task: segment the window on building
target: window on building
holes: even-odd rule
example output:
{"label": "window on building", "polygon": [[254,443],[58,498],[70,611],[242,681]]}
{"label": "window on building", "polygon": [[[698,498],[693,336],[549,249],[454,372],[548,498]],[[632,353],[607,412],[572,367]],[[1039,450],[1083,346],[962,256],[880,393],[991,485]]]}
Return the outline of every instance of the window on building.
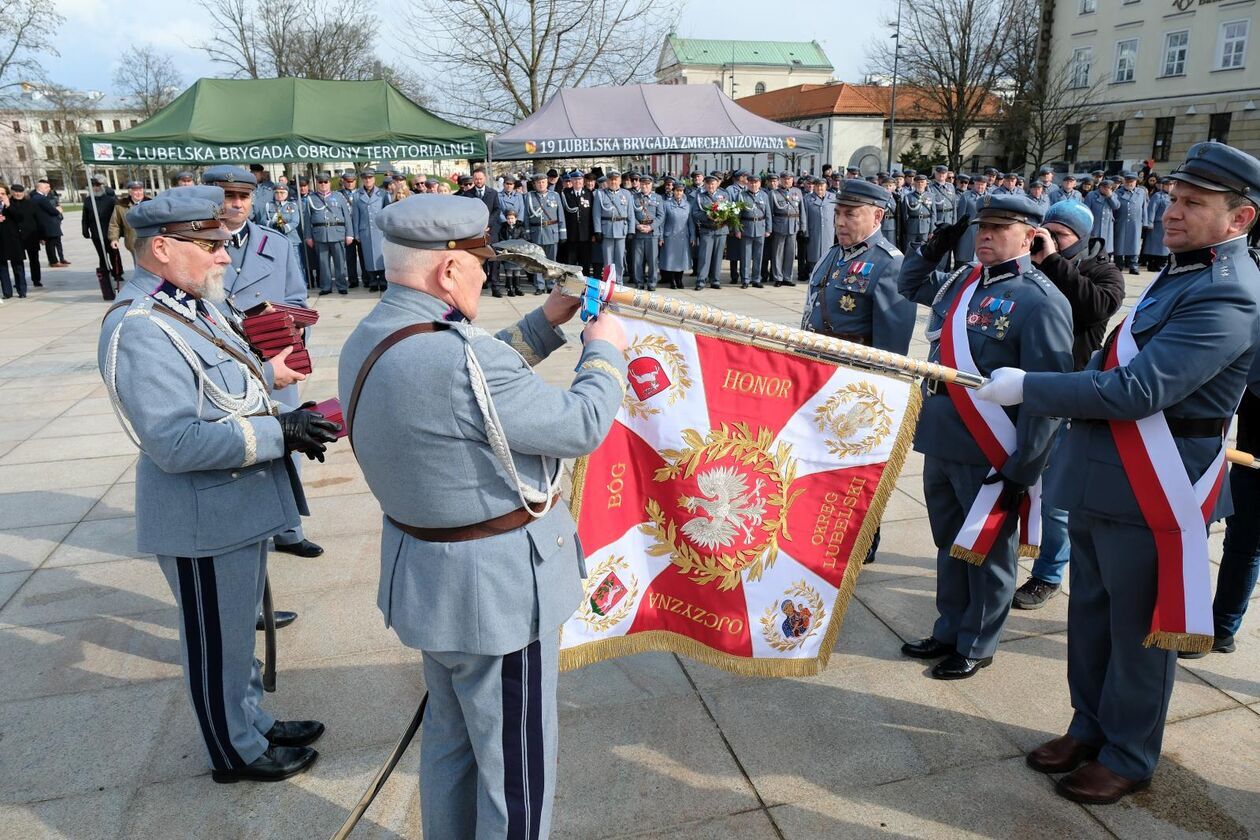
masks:
{"label": "window on building", "polygon": [[16,120],[12,120],[12,129],[15,134],[21,133],[21,126],[20,121]]}
{"label": "window on building", "polygon": [[1079,0],[1079,14],[1086,14],[1095,13],[1097,6],[1097,0]]}
{"label": "window on building", "polygon": [[1120,83],[1134,81],[1138,46],[1138,39],[1127,39],[1117,43],[1116,51],[1115,68],[1113,76],[1113,82]]}
{"label": "window on building", "polygon": [[943,129],[939,128],[935,128],[933,133],[934,139],[942,139],[944,135]]}
{"label": "window on building", "polygon": [[20,145],[15,148],[18,162],[26,162],[26,149]]}
{"label": "window on building", "polygon": [[1165,37],[1165,53],[1161,76],[1173,76],[1184,75],[1187,56],[1189,35],[1188,31],[1170,32]]}
{"label": "window on building", "polygon": [[1156,161],[1169,161],[1171,147],[1175,121],[1175,117],[1156,118],[1151,156]]}
{"label": "window on building", "polygon": [[918,139],[919,135],[919,128],[911,128],[909,135],[911,139]]}
{"label": "window on building", "polygon": [[1093,47],[1082,47],[1074,50],[1069,69],[1069,86],[1073,88],[1088,88],[1093,56]]}
{"label": "window on building", "polygon": [[54,132],[60,134],[63,130],[62,122],[59,120],[54,120],[53,124]]}
{"label": "window on building", "polygon": [[970,159],[970,167],[971,171],[976,172],[980,171],[980,154],[973,154]]}
{"label": "window on building", "polygon": [[103,121],[98,119],[94,121],[95,127],[95,132],[104,132],[104,125]]}
{"label": "window on building", "polygon": [[1249,20],[1245,19],[1221,23],[1217,54],[1217,69],[1236,69],[1243,68],[1249,31]]}
{"label": "window on building", "polygon": [[137,126],[139,121],[138,120],[134,118],[130,120],[130,125],[131,127],[135,127]]}
{"label": "window on building", "polygon": [[112,121],[113,123],[113,129],[116,131],[121,131],[122,127],[121,120],[116,119]]}
{"label": "window on building", "polygon": [[755,85],[755,89],[754,87],[755,94],[762,94],[766,92],[766,86],[764,82],[759,81]]}
{"label": "window on building", "polygon": [[986,139],[987,133],[987,128],[978,128],[978,139],[982,140]]}
{"label": "window on building", "polygon": [[1208,139],[1227,144],[1232,120],[1232,113],[1228,112],[1211,114],[1209,121],[1209,134]]}
{"label": "window on building", "polygon": [[1125,128],[1125,120],[1111,121],[1107,124],[1105,157],[1108,160],[1120,160],[1123,144],[1123,136]]}
{"label": "window on building", "polygon": [[50,146],[45,146],[45,158],[51,160],[55,159],[56,155],[54,147]]}
{"label": "window on building", "polygon": [[49,122],[46,120],[41,120],[41,131],[44,133],[48,133],[50,130]]}
{"label": "window on building", "polygon": [[1063,156],[1065,160],[1070,162],[1076,160],[1079,148],[1081,131],[1081,126],[1078,122],[1074,124],[1069,124],[1065,126],[1065,140]]}

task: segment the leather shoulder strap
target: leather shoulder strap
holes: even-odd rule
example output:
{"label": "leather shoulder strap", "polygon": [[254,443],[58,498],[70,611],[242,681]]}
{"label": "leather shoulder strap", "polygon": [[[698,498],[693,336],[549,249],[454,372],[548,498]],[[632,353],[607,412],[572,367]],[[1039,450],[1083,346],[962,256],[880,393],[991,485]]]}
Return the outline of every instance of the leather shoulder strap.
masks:
{"label": "leather shoulder strap", "polygon": [[449,325],[439,322],[423,322],[409,325],[396,330],[377,344],[365,359],[357,375],[348,403],[343,414],[343,418],[352,450],[354,449],[353,422],[361,392],[370,371],[382,355],[395,345],[412,336],[448,329]]}
{"label": "leather shoulder strap", "polygon": [[122,301],[116,302],[107,309],[102,318],[102,325],[113,311],[126,307],[128,307],[135,302],[134,298]]}

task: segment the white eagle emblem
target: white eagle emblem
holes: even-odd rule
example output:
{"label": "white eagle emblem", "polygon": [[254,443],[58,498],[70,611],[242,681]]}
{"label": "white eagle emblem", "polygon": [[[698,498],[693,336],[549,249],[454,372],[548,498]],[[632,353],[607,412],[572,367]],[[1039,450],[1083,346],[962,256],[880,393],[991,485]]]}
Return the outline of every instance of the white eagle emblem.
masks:
{"label": "white eagle emblem", "polygon": [[682,533],[698,545],[710,549],[730,546],[738,532],[743,531],[745,539],[752,541],[752,526],[761,524],[766,509],[764,500],[759,497],[765,481],[757,479],[752,490],[748,490],[746,477],[732,467],[717,467],[698,474],[696,481],[702,497],[683,496],[679,501],[682,507],[693,514],[698,508],[703,508],[707,516],[698,516],[687,521],[681,527]]}

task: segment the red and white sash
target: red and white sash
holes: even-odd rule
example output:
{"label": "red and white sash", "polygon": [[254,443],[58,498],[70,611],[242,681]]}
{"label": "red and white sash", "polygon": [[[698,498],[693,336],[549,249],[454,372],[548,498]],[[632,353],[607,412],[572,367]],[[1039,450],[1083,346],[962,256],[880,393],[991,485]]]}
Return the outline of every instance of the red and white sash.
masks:
{"label": "red and white sash", "polygon": [[[1109,425],[1124,470],[1144,518],[1153,535],[1157,554],[1157,595],[1150,630],[1143,644],[1177,651],[1207,652],[1214,640],[1207,525],[1221,489],[1225,473],[1225,448],[1223,439],[1216,458],[1196,483],[1191,483],[1162,411],[1139,420],[1109,420]],[[1108,344],[1103,370],[1128,365],[1139,352],[1131,331],[1132,321],[1146,295],[1145,291],[1132,311],[1117,328]]]}
{"label": "red and white sash", "polygon": [[[1002,406],[976,399],[970,389],[949,383],[948,394],[963,423],[991,465],[990,478],[1000,470],[1016,447],[1017,438],[1016,427]],[[1008,513],[996,506],[1004,484],[998,482],[981,486],[950,549],[950,555],[976,565],[981,564],[995,543]],[[966,372],[980,374],[971,355],[966,326],[968,304],[981,279],[981,267],[976,265],[955,297],[943,325],[940,340],[941,359],[944,364]],[[1019,508],[1020,556],[1037,557],[1041,532],[1041,482],[1038,478]]]}

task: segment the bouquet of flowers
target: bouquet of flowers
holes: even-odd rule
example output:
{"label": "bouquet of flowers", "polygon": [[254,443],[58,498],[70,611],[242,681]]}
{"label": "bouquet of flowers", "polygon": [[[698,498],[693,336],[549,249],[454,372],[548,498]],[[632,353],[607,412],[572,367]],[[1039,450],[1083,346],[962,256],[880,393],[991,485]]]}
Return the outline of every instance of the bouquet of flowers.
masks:
{"label": "bouquet of flowers", "polygon": [[743,228],[740,218],[741,211],[747,207],[743,201],[732,201],[724,198],[709,203],[705,208],[706,215],[716,228],[727,226],[738,232]]}

